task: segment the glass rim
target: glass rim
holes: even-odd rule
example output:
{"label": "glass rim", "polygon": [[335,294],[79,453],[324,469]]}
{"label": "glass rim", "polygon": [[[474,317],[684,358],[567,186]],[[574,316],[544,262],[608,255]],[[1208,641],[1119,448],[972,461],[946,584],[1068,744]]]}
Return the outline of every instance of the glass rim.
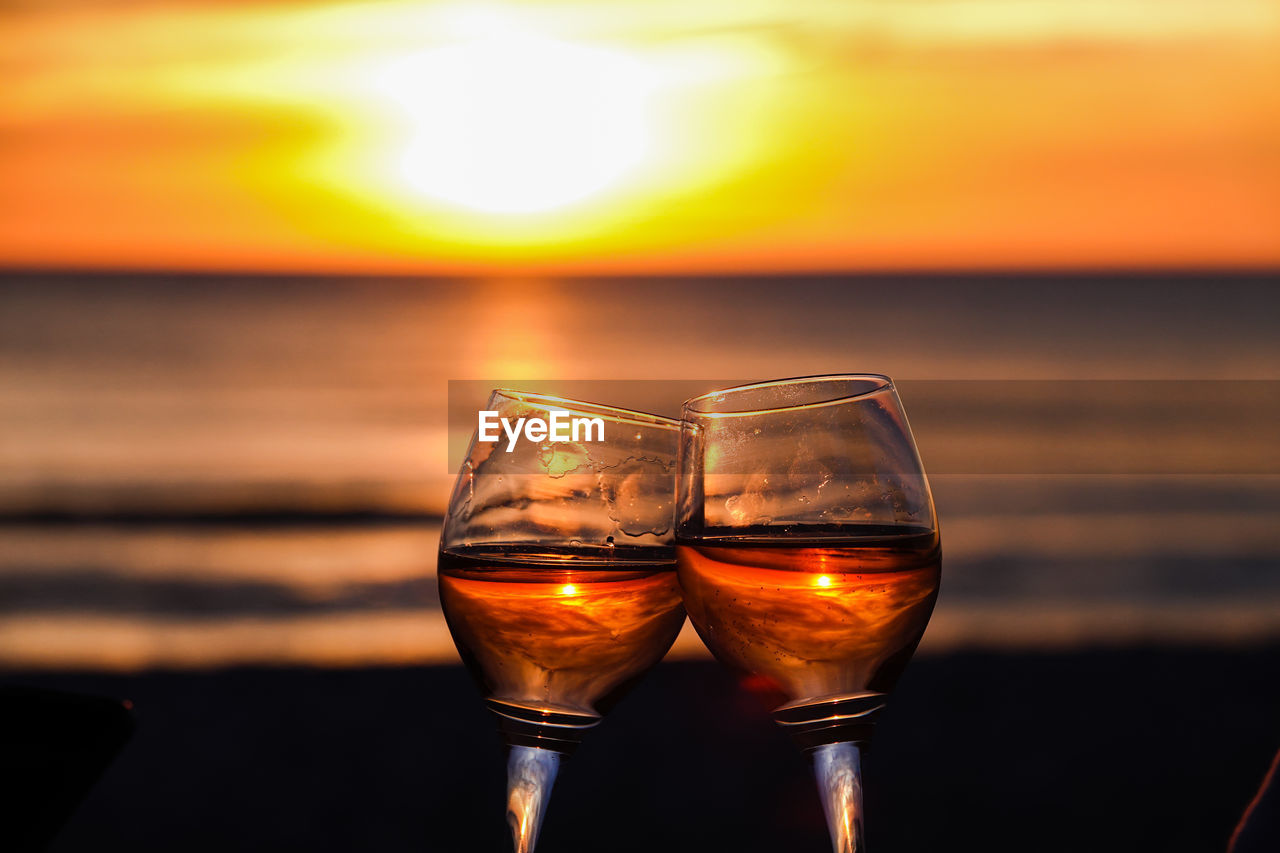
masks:
{"label": "glass rim", "polygon": [[490,400],[496,397],[543,407],[548,410],[557,409],[584,414],[604,417],[614,422],[643,427],[654,427],[667,430],[680,431],[682,421],[651,413],[626,409],[605,404],[579,400],[561,396],[521,391],[514,389],[498,388],[491,391]]}
{"label": "glass rim", "polygon": [[[896,389],[893,381],[888,375],[873,373],[853,373],[849,374],[825,374],[794,377],[758,382],[712,391],[686,400],[682,407],[682,413],[704,418],[716,418],[750,416],[780,412],[810,410],[846,403]],[[737,411],[716,412],[700,408],[696,405],[711,398],[743,392],[826,382],[846,382],[859,380],[875,383],[874,387],[855,393],[841,394],[812,401]]]}

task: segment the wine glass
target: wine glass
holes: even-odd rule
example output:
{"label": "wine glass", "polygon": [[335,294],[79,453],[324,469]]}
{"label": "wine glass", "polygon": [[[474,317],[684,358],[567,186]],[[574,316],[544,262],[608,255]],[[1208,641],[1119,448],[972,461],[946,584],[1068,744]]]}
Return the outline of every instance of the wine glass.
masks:
{"label": "wine glass", "polygon": [[773,715],[803,749],[811,752],[835,853],[864,851],[860,752],[887,697],[921,639],[936,600],[940,575],[940,544],[931,493],[905,416],[892,381],[880,375],[837,375],[781,380],[726,389],[691,399],[684,404],[676,519],[678,573],[690,620],[718,660],[771,689],[782,701]]}
{"label": "wine glass", "polygon": [[686,617],[675,572],[672,521],[680,422],[652,415],[543,395],[497,389],[487,402],[488,428],[477,428],[453,491],[441,538],[438,571],[441,606],[458,651],[494,713],[508,749],[508,818],[516,853],[533,852],[560,762],[632,684],[667,653]]}

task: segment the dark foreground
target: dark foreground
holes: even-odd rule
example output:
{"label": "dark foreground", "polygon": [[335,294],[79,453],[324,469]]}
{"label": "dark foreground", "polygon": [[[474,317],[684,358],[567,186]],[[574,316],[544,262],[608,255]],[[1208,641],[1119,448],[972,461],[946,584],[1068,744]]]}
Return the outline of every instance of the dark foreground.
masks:
{"label": "dark foreground", "polygon": [[[917,660],[908,670],[866,765],[870,847],[878,853],[951,850],[1014,851],[1221,851],[1280,743],[1280,647],[1227,651],[1143,649],[1061,654],[963,654]],[[53,851],[288,850],[329,851],[505,851],[503,753],[467,675],[458,667],[354,670],[248,670],[132,676],[5,674],[0,684],[51,687],[131,698],[137,732],[57,838]],[[712,663],[660,665],[563,769],[539,847],[543,853],[653,851],[825,851],[829,845],[806,761],[774,727],[755,699]]]}

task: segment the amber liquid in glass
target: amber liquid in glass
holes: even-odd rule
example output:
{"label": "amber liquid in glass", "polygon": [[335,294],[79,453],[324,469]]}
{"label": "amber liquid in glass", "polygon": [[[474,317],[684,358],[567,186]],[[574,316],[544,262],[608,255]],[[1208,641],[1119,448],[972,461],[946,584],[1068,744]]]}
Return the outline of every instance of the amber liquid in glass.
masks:
{"label": "amber liquid in glass", "polygon": [[677,544],[679,575],[689,616],[705,643],[722,662],[762,684],[785,702],[775,710],[775,717],[806,747],[844,740],[866,740],[870,726],[922,637],[937,596],[940,574],[940,550],[937,532],[924,528],[887,525],[796,526],[785,528],[750,528],[723,538],[702,538]]}
{"label": "amber liquid in glass", "polygon": [[631,547],[599,548],[520,548],[488,546],[440,552],[438,571],[441,602],[445,617],[465,664],[480,685],[489,707],[503,717],[503,730],[511,743],[569,751],[585,729],[595,725],[629,687],[666,654],[679,632],[685,617],[672,549]]}

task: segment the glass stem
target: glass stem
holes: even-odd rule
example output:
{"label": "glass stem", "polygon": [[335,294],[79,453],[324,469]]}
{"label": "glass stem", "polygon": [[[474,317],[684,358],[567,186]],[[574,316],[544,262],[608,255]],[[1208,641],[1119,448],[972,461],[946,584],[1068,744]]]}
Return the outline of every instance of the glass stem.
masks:
{"label": "glass stem", "polygon": [[859,745],[850,741],[819,746],[813,753],[815,772],[835,853],[865,853],[860,752]]}
{"label": "glass stem", "polygon": [[508,780],[507,820],[511,830],[515,853],[533,853],[559,767],[561,755],[554,751],[518,745],[510,747],[507,770]]}

